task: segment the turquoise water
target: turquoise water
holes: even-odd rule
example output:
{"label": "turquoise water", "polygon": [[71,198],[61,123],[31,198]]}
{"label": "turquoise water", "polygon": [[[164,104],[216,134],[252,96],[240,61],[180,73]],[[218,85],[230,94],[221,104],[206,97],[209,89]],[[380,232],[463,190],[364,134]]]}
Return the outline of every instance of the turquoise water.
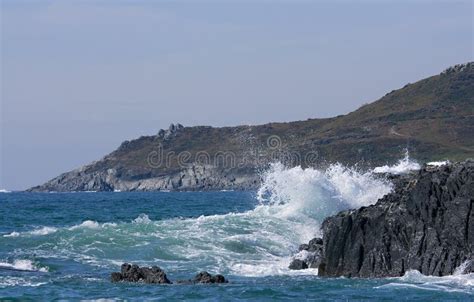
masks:
{"label": "turquoise water", "polygon": [[[286,269],[291,256],[296,251],[299,244],[317,234],[322,211],[308,211],[308,207],[295,204],[290,207],[278,204],[263,204],[254,192],[137,193],[0,193],[0,299],[11,298],[38,300],[64,299],[69,300],[94,299],[160,300],[268,300],[328,300],[367,299],[386,300],[474,300],[474,278],[472,274],[439,278],[422,276],[416,272],[409,272],[405,277],[367,280],[338,278],[334,279],[317,278],[315,270],[294,272]],[[110,272],[119,270],[121,262],[130,262],[142,265],[158,265],[164,269],[171,280],[190,278],[201,270],[224,274],[231,282],[224,285],[171,285],[113,284],[109,282]]]}

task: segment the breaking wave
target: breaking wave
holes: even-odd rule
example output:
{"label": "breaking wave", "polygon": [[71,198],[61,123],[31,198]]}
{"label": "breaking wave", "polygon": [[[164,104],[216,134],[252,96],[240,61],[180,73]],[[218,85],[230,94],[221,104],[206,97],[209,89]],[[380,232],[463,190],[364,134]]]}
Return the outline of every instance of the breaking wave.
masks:
{"label": "breaking wave", "polygon": [[391,278],[393,281],[375,288],[380,289],[385,289],[389,288],[396,289],[404,289],[409,288],[428,291],[456,292],[463,293],[474,294],[474,274],[455,274],[448,276],[439,277],[435,276],[426,276],[415,270],[411,270],[406,272],[404,276],[397,278]]}
{"label": "breaking wave", "polygon": [[446,165],[450,163],[450,161],[446,160],[444,161],[438,161],[428,162],[427,165],[429,166],[433,166],[438,167]]}
{"label": "breaking wave", "polygon": [[12,237],[26,236],[31,235],[29,236],[47,235],[53,233],[57,231],[57,229],[58,228],[45,226],[45,227],[38,228],[30,231],[24,232],[17,232],[15,231],[8,234],[3,235],[3,237]]}
{"label": "breaking wave", "polygon": [[[393,166],[379,167],[371,171],[364,171],[334,163],[326,169],[303,168],[299,167],[288,168],[281,164],[274,164],[262,174],[262,185],[256,193],[255,200],[246,201],[246,207],[254,202],[251,210],[223,214],[184,218],[174,215],[167,219],[153,220],[145,213],[125,220],[119,217],[130,217],[127,212],[128,208],[99,217],[116,217],[113,223],[91,220],[70,220],[68,225],[39,226],[13,231],[0,237],[0,246],[16,248],[0,259],[0,288],[23,286],[34,287],[69,277],[76,282],[77,274],[55,274],[63,268],[72,270],[78,266],[84,267],[85,280],[103,281],[102,276],[91,278],[90,272],[109,272],[115,270],[125,261],[142,265],[159,265],[176,278],[201,270],[229,275],[232,280],[236,276],[258,277],[280,275],[317,275],[317,269],[290,271],[288,266],[299,245],[321,235],[320,226],[325,218],[342,210],[358,208],[372,204],[392,190],[392,185],[381,172],[404,173],[420,166],[407,156]],[[474,294],[474,274],[463,274],[469,266],[467,262],[458,268],[453,276],[437,277],[423,275],[416,271],[409,271],[403,277],[372,280],[367,281],[371,291],[399,292],[399,289],[415,289],[425,291],[458,292]],[[212,209],[219,205],[205,202]],[[89,217],[81,214],[73,217]],[[203,194],[203,199],[211,195]],[[114,202],[121,200],[115,196]],[[333,279],[336,283],[343,279]]]}
{"label": "breaking wave", "polygon": [[396,164],[391,166],[387,165],[377,167],[372,171],[375,173],[382,173],[399,174],[403,174],[407,173],[411,171],[419,170],[421,167],[419,163],[418,163],[414,160],[410,158],[408,149],[406,149],[405,152],[405,156],[401,159]]}
{"label": "breaking wave", "polygon": [[36,265],[33,261],[25,259],[26,260],[15,260],[11,263],[7,262],[0,262],[0,269],[8,269],[20,271],[33,271],[44,272],[48,272],[48,268],[46,267],[40,267]]}
{"label": "breaking wave", "polygon": [[[94,265],[108,267],[126,261],[161,265],[169,270],[181,270],[191,262],[198,269],[245,276],[259,276],[283,274],[316,274],[318,270],[308,270],[296,272],[287,269],[290,259],[300,244],[320,235],[320,226],[324,218],[341,210],[356,208],[374,203],[391,190],[391,183],[370,172],[361,172],[336,163],[325,170],[295,168],[286,168],[281,164],[274,164],[262,175],[263,183],[256,195],[257,204],[254,209],[244,212],[205,216],[194,218],[177,218],[153,221],[145,214],[140,215],[132,221],[112,223],[100,223],[96,221],[86,220],[79,224],[61,228],[43,227],[25,232],[13,232],[3,236],[18,240],[33,241],[31,237],[38,237],[39,245],[35,250],[38,257],[58,257],[72,259]],[[41,248],[48,245],[48,249]]]}

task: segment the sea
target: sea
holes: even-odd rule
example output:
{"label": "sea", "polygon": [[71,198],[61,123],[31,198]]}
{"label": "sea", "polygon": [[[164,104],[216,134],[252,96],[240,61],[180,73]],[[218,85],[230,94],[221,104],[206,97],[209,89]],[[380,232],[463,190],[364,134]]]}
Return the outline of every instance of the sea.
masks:
{"label": "sea", "polygon": [[[294,271],[287,268],[299,245],[321,234],[320,226],[324,218],[343,210],[372,204],[393,189],[391,182],[376,172],[402,173],[411,169],[419,169],[419,165],[405,157],[398,164],[365,171],[336,164],[324,169],[287,168],[280,164],[275,164],[262,174],[263,183],[259,190],[250,192],[234,191],[206,192],[105,192],[37,193],[0,191],[0,300],[45,301],[55,300],[112,301],[128,300],[133,301],[156,300],[179,301],[195,300],[204,301],[313,301],[383,300],[474,301],[474,274],[462,274],[461,270],[450,276],[441,277],[425,276],[416,271],[409,271],[402,277],[373,279],[347,278],[319,278],[316,269]],[[147,266],[157,265],[165,270],[170,280],[189,279],[201,271],[223,274],[230,282],[226,284],[156,285],[110,282],[110,272],[119,271],[123,262]]]}

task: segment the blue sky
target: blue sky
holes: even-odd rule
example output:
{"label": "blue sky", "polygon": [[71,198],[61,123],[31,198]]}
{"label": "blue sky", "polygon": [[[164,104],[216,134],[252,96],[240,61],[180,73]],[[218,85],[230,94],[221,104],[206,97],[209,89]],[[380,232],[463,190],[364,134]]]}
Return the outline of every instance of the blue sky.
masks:
{"label": "blue sky", "polygon": [[186,125],[209,125],[218,126],[300,120],[348,113],[364,103],[376,100],[387,92],[441,71],[448,66],[473,60],[473,1],[148,1],[1,1],[1,165],[0,188],[23,189],[43,182],[61,173],[100,158],[113,150],[124,140],[152,134],[176,121]]}

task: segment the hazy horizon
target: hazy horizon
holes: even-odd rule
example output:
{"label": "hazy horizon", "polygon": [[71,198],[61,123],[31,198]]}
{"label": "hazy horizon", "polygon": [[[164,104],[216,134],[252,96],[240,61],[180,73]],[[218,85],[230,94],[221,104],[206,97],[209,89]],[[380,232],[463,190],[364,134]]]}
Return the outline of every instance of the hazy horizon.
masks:
{"label": "hazy horizon", "polygon": [[117,148],[122,141],[156,133],[170,124],[225,126],[259,124],[329,117],[353,111],[365,103],[374,101],[392,90],[436,74],[453,65],[473,61],[473,3],[469,1],[413,1],[376,3],[367,1],[329,3],[324,1],[270,2],[265,1],[216,3],[211,1],[150,2],[142,1],[17,1],[1,0],[1,150],[0,189],[21,190],[44,182],[60,174],[100,158]]}

